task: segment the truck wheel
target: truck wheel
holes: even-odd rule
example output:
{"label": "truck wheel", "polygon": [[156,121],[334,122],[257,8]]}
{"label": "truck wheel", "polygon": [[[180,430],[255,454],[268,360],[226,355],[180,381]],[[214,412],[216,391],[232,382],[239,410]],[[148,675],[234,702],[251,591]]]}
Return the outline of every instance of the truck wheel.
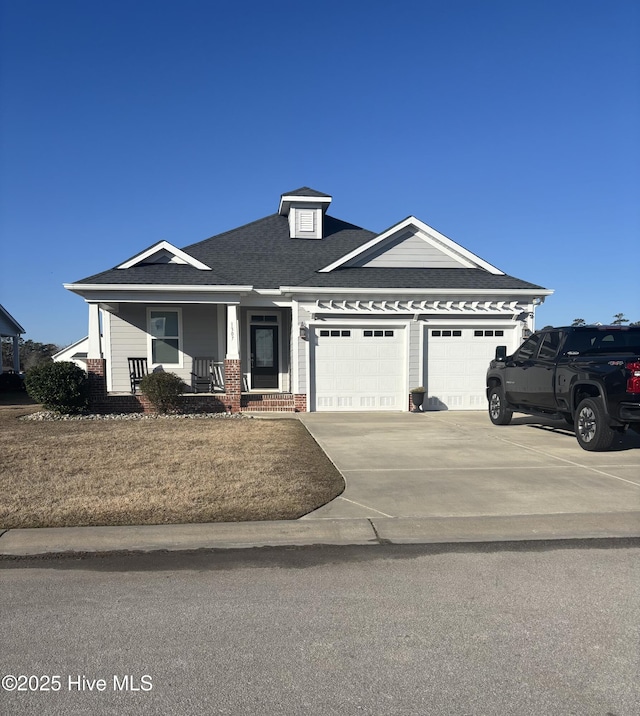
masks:
{"label": "truck wheel", "polygon": [[579,404],[575,416],[575,432],[579,445],[586,451],[602,451],[610,448],[616,436],[616,432],[608,425],[605,413],[600,399],[594,398],[585,398]]}
{"label": "truck wheel", "polygon": [[495,386],[490,389],[489,398],[489,417],[493,424],[498,425],[506,425],[511,422],[513,411],[507,407],[506,402],[502,388],[498,386]]}

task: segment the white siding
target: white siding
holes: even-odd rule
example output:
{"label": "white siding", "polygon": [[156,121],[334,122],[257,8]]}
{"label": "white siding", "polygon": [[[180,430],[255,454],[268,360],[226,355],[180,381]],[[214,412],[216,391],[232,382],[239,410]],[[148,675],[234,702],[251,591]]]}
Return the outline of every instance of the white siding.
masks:
{"label": "white siding", "polygon": [[383,249],[379,249],[357,259],[350,265],[364,267],[413,268],[464,268],[465,264],[457,260],[413,234],[405,234],[390,245],[386,245]]}
{"label": "white siding", "polygon": [[422,385],[422,372],[420,363],[421,357],[421,348],[420,343],[422,334],[420,322],[412,321],[409,324],[409,350],[408,367],[409,389]]}
{"label": "white siding", "polygon": [[121,304],[121,310],[117,313],[111,314],[111,324],[110,328],[111,340],[111,369],[112,391],[117,392],[130,392],[130,384],[127,358],[132,357],[147,357],[146,306],[139,304],[133,305]]}
{"label": "white siding", "polygon": [[[305,341],[303,340],[299,341],[298,362],[298,387],[294,386],[294,392],[300,394],[304,394],[308,393],[308,381],[307,368],[309,352],[309,344],[313,339],[311,330],[309,332],[309,340]],[[298,315],[298,324],[303,321],[308,327],[311,319],[311,314],[301,306],[299,306]]]}
{"label": "white siding", "polygon": [[[127,358],[132,357],[147,357],[150,364],[151,358],[148,354],[147,331],[147,306],[142,304],[120,304],[120,311],[111,315],[110,335],[111,339],[111,370],[112,392],[130,392],[130,386]],[[224,358],[217,345],[217,306],[195,305],[182,306],[182,342],[181,349],[185,355],[182,368],[172,366],[166,369],[177,374],[190,386],[192,359],[196,357],[212,357],[222,361]]]}

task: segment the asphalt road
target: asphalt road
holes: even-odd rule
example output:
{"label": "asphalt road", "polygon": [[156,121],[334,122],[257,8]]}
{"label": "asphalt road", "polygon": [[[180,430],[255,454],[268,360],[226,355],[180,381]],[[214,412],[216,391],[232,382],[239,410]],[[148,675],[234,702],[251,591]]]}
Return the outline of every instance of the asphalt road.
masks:
{"label": "asphalt road", "polygon": [[[121,555],[68,559],[0,561],[0,672],[6,690],[0,690],[1,715],[97,714],[372,715],[636,716],[640,711],[640,540],[439,546],[388,546],[264,549],[184,554]],[[35,676],[17,681],[25,690],[6,691],[17,683],[7,676]]]}

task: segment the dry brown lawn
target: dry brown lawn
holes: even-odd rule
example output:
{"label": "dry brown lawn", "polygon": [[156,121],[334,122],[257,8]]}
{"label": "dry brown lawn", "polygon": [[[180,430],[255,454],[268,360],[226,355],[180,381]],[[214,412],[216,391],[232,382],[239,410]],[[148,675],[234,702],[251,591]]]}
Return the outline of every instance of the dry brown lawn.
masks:
{"label": "dry brown lawn", "polygon": [[298,420],[223,419],[107,421],[22,421],[19,416],[38,410],[38,406],[7,404],[7,398],[0,401],[0,528],[184,523],[257,520],[295,519],[328,502],[343,491],[344,483],[339,473]]}

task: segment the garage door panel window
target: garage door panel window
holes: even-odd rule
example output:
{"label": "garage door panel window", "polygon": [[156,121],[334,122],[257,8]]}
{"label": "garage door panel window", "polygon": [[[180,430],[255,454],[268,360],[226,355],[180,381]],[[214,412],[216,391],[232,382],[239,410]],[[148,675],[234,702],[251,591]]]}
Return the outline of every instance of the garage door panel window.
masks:
{"label": "garage door panel window", "polygon": [[462,330],[437,329],[431,331],[431,336],[437,338],[457,338],[462,337]]}

